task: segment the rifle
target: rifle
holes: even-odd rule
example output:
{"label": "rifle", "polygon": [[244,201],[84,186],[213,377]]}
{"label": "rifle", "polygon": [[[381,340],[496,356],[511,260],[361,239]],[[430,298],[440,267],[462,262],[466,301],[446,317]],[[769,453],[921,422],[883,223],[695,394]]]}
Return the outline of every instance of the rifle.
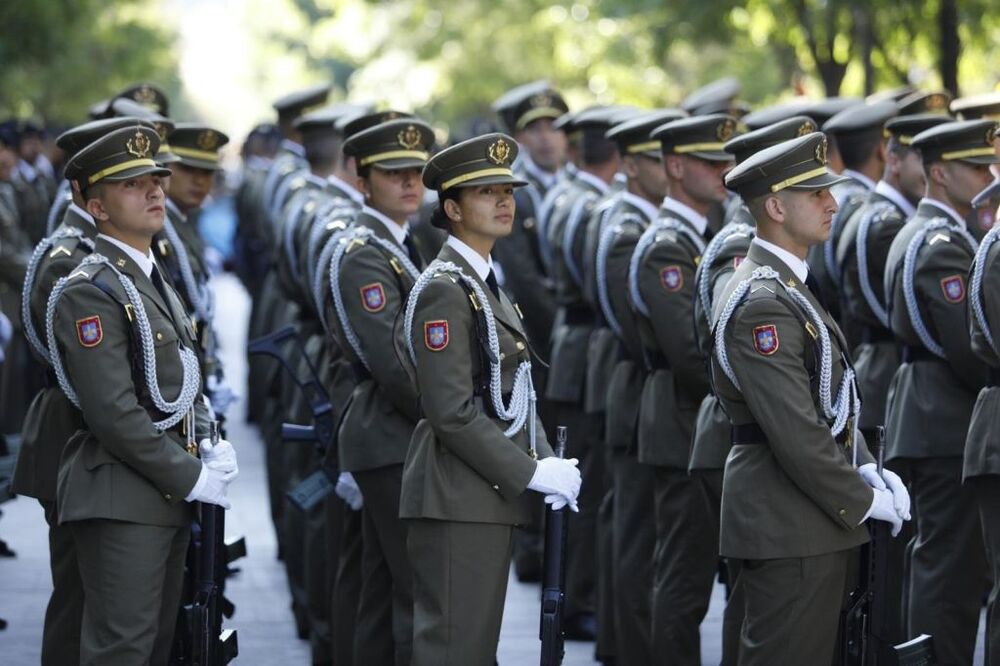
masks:
{"label": "rifle", "polygon": [[[313,425],[307,426],[287,423],[282,425],[282,439],[292,442],[314,442],[322,460],[336,460],[336,455],[324,455],[329,448],[336,445],[336,424],[330,398],[304,348],[294,326],[290,325],[277,331],[251,341],[248,346],[249,353],[267,355],[278,361],[305,395],[312,414]],[[319,469],[300,481],[298,485],[287,493],[290,502],[304,512],[308,512],[334,491],[338,471],[322,464]],[[288,349],[300,363],[296,364],[285,354]],[[305,376],[299,374],[304,368]]]}
{"label": "rifle", "polygon": [[[224,541],[225,509],[216,505],[200,503],[200,542],[196,551],[195,566],[195,594],[193,603],[184,608],[188,640],[185,646],[183,663],[193,666],[221,666],[227,664],[238,655],[238,643],[236,630],[222,630],[223,608],[222,586],[227,570],[226,546]],[[218,423],[214,420],[211,424],[211,441],[214,446],[219,442]]]}
{"label": "rifle", "polygon": [[[555,510],[550,506],[546,512],[543,576],[543,584],[540,623],[541,654],[539,666],[561,666],[564,655],[564,639],[562,625],[562,617],[565,600],[565,558],[568,523],[568,507]],[[558,425],[555,455],[560,458],[564,457],[567,438],[567,427]]]}

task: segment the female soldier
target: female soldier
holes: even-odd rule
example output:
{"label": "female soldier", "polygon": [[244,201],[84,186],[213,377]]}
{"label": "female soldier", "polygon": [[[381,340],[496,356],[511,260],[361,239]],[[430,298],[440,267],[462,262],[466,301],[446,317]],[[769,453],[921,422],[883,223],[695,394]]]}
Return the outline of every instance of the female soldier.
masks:
{"label": "female soldier", "polygon": [[432,221],[450,234],[435,263],[424,272],[411,292],[403,320],[407,349],[403,352],[414,364],[423,417],[412,436],[404,471],[399,515],[408,521],[408,549],[413,576],[414,608],[413,666],[494,664],[511,556],[512,526],[529,520],[531,496],[523,494],[526,488],[542,493],[553,507],[574,506],[581,485],[577,461],[555,458],[535,414],[528,347],[519,311],[498,288],[490,254],[496,240],[510,233],[514,214],[513,188],[526,184],[514,178],[510,168],[518,150],[514,141],[501,133],[467,140],[434,156],[423,170],[423,183],[438,192],[439,204]]}

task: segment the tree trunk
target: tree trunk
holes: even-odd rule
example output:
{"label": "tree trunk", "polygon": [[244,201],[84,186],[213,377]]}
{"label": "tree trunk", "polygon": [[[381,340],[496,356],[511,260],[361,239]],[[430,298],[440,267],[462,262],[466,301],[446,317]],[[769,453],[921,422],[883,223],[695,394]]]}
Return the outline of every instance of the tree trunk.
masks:
{"label": "tree trunk", "polygon": [[941,76],[943,87],[955,96],[959,96],[958,79],[957,75],[960,46],[958,31],[958,16],[956,0],[941,0],[938,18],[940,41],[939,71]]}

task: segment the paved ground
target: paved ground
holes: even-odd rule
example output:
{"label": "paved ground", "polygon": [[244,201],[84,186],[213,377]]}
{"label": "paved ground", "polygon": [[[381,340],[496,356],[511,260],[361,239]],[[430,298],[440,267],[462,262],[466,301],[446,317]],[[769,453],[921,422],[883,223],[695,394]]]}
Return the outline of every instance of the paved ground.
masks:
{"label": "paved ground", "polygon": [[[239,450],[241,476],[231,489],[233,509],[227,517],[227,533],[246,536],[250,556],[239,562],[242,572],[227,584],[227,593],[237,605],[237,614],[229,624],[239,630],[240,656],[237,663],[294,666],[310,664],[308,644],[295,637],[284,570],[275,557],[276,542],[269,520],[262,445],[256,431],[242,422],[242,404],[235,404],[228,425],[230,438]],[[0,559],[0,617],[10,622],[7,630],[0,633],[0,665],[25,666],[38,663],[42,618],[51,587],[48,571],[44,521],[39,506],[33,500],[22,498],[3,506],[0,534],[19,554],[16,559]],[[508,592],[498,660],[504,666],[521,666],[538,663],[538,587],[520,584],[512,578]],[[215,281],[219,311],[217,315],[227,372],[234,387],[245,385],[244,334],[249,308],[248,298],[233,276],[225,275]],[[703,657],[706,664],[718,663],[723,598],[721,588],[717,586],[702,632]],[[595,665],[591,643],[568,643],[565,666]],[[981,649],[976,663],[982,663]]]}

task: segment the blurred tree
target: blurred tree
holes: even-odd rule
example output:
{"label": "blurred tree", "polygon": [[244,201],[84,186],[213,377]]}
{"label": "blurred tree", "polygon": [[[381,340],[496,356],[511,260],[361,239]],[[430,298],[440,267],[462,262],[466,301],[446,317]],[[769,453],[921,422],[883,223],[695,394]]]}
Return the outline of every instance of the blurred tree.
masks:
{"label": "blurred tree", "polygon": [[147,0],[120,0],[113,2],[94,0],[47,0],[43,2],[0,2],[0,102],[0,113],[22,116],[40,116],[53,123],[74,123],[84,119],[89,105],[137,81],[154,81],[165,88],[173,100],[179,98],[180,84],[176,74],[176,58],[172,48],[174,36],[164,25],[162,7]]}

